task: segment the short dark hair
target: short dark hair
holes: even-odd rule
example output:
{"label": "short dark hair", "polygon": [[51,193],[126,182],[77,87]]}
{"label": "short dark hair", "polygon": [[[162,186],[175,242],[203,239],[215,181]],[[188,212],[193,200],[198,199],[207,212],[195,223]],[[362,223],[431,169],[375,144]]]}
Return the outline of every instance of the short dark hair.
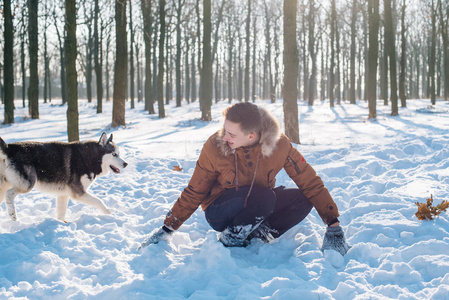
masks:
{"label": "short dark hair", "polygon": [[247,134],[254,132],[258,133],[260,131],[261,123],[261,117],[258,106],[249,102],[239,102],[228,107],[223,111],[223,115],[226,120],[236,123],[239,123],[243,132]]}

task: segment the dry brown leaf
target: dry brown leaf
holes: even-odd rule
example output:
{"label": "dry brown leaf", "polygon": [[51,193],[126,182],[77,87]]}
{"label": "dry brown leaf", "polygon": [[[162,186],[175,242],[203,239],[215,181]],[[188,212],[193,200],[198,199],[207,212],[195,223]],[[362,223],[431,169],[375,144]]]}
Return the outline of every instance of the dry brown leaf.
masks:
{"label": "dry brown leaf", "polygon": [[418,210],[415,214],[419,220],[432,220],[442,212],[447,210],[449,207],[449,202],[445,200],[437,206],[433,206],[433,195],[431,195],[431,197],[426,200],[426,203],[423,203],[415,202],[418,208]]}

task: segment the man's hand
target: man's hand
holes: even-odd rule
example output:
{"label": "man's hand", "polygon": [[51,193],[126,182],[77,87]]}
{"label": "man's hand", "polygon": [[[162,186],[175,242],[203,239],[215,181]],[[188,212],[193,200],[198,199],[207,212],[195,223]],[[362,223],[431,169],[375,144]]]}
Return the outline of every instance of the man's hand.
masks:
{"label": "man's hand", "polygon": [[168,228],[164,225],[164,226],[158,229],[153,230],[147,238],[141,244],[138,249],[139,250],[146,247],[151,244],[156,244],[160,242],[160,241],[167,240],[169,237],[173,232],[174,231]]}
{"label": "man's hand", "polygon": [[324,252],[324,250],[334,250],[338,252],[343,256],[346,254],[350,247],[347,243],[345,239],[343,229],[339,226],[328,226],[326,232],[324,236],[323,243],[321,250]]}

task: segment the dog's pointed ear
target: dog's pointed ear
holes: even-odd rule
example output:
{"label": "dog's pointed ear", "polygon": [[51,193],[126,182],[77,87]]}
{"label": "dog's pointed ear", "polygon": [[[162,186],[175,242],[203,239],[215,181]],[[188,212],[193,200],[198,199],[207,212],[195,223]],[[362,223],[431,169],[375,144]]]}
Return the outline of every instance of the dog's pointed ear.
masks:
{"label": "dog's pointed ear", "polygon": [[108,140],[106,132],[103,132],[100,138],[99,143],[101,146],[105,146],[108,142]]}
{"label": "dog's pointed ear", "polygon": [[107,141],[107,143],[108,143],[112,142],[113,138],[113,134],[112,133]]}
{"label": "dog's pointed ear", "polygon": [[4,153],[8,147],[7,145],[1,137],[0,140],[0,148]]}

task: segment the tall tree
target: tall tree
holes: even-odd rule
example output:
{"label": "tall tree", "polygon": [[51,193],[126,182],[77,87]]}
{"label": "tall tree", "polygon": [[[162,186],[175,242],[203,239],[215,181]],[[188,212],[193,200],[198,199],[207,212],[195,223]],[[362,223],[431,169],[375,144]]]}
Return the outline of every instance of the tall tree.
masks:
{"label": "tall tree", "polygon": [[21,19],[20,24],[21,22],[20,31],[20,60],[22,83],[22,105],[24,109],[26,106],[26,72],[25,63],[26,59],[25,54],[25,40],[26,34],[25,17],[26,11],[25,6],[23,6],[21,12]]}
{"label": "tall tree", "polygon": [[114,73],[113,103],[112,126],[113,127],[125,126],[125,104],[126,98],[127,76],[127,65],[128,61],[127,44],[127,35],[126,4],[127,0],[116,0],[115,5],[116,37],[116,57]]}
{"label": "tall tree", "polygon": [[397,88],[398,90],[397,81],[396,55],[395,42],[395,27],[393,23],[393,15],[392,11],[391,0],[384,0],[385,27],[385,41],[387,53],[389,61],[390,81],[390,96],[392,108],[391,113],[392,116],[396,116],[399,114],[398,109],[398,103]]}
{"label": "tall tree", "polygon": [[244,88],[244,98],[246,102],[249,101],[250,79],[249,81],[250,73],[250,36],[251,14],[251,0],[248,0],[247,3],[248,3],[248,7],[246,23],[246,44],[245,63],[245,67]]}
{"label": "tall tree", "polygon": [[400,65],[399,88],[399,97],[401,101],[401,107],[406,107],[405,82],[406,80],[406,71],[407,73],[406,66],[406,41],[407,43],[406,36],[405,14],[406,10],[406,2],[407,1],[403,0],[401,11],[401,52]]}
{"label": "tall tree", "polygon": [[106,100],[109,101],[110,99],[110,73],[111,73],[110,69],[109,55],[111,46],[112,32],[113,31],[112,26],[108,26],[107,32],[106,43],[106,49],[105,54],[106,52],[105,69],[105,76]]}
{"label": "tall tree", "polygon": [[369,108],[369,118],[373,119],[377,118],[376,103],[377,66],[378,56],[379,41],[378,37],[379,29],[380,18],[379,11],[379,0],[372,0],[368,2],[369,28],[369,39],[367,75],[368,80],[367,83],[367,97]]}
{"label": "tall tree", "polygon": [[334,107],[334,100],[335,78],[335,55],[336,57],[335,51],[336,29],[336,7],[335,0],[331,0],[331,10],[330,31],[331,31],[330,35],[330,58],[329,81],[329,95],[330,107]]}
{"label": "tall tree", "polygon": [[351,104],[356,104],[356,66],[355,68],[356,60],[356,36],[357,32],[356,28],[357,14],[357,0],[353,0],[352,6],[351,29],[351,37],[350,60],[350,82],[349,99]]}
{"label": "tall tree", "polygon": [[159,10],[160,28],[159,49],[158,66],[157,89],[157,94],[158,108],[159,118],[165,118],[165,110],[163,98],[164,65],[164,52],[166,28],[165,14],[165,10],[166,0],[159,0]]}
{"label": "tall tree", "polygon": [[58,40],[60,61],[60,72],[61,92],[61,96],[63,104],[67,103],[67,92],[66,61],[65,46],[66,30],[63,30],[62,35],[59,28],[59,19],[60,19],[56,12],[54,9],[53,14],[53,20]]}
{"label": "tall tree", "polygon": [[444,98],[447,100],[449,97],[449,6],[446,1],[446,7],[443,7],[443,4],[441,0],[438,0],[439,13],[441,28],[442,41],[443,53],[444,78]]}
{"label": "tall tree", "polygon": [[44,37],[43,41],[44,45],[44,84],[43,95],[44,103],[47,103],[48,98],[51,102],[50,89],[50,78],[49,61],[50,61],[48,53],[48,37],[47,35],[48,29],[50,25],[48,21],[48,17],[49,15],[48,11],[47,2],[45,2],[44,23]]}
{"label": "tall tree", "polygon": [[254,103],[256,99],[256,52],[257,44],[256,46],[257,40],[257,15],[254,19],[253,24],[253,31],[252,56],[252,87],[251,98]]}
{"label": "tall tree", "polygon": [[78,101],[78,84],[76,66],[77,49],[76,40],[76,0],[65,0],[65,18],[66,22],[65,26],[66,32],[66,39],[65,43],[66,53],[66,57],[65,66],[67,74],[67,98],[68,102],[67,115],[67,125],[68,141],[79,141],[79,124]]}
{"label": "tall tree", "polygon": [[98,24],[100,15],[99,14],[100,10],[99,5],[99,0],[95,0],[94,6],[95,4],[94,11],[94,59],[95,69],[96,81],[97,103],[97,113],[102,113],[103,93],[103,86],[102,65],[102,60],[100,59],[101,47],[101,42],[99,36],[99,26]]}
{"label": "tall tree", "polygon": [[269,97],[272,103],[274,103],[276,99],[274,82],[273,73],[272,51],[272,47],[271,30],[272,30],[271,25],[272,11],[270,10],[266,0],[264,0],[265,23],[265,33],[266,55],[266,61],[268,76],[268,89]]}
{"label": "tall tree", "polygon": [[314,0],[309,0],[309,9],[308,22],[309,30],[308,35],[309,33],[308,45],[309,53],[311,60],[311,72],[309,81],[308,94],[308,105],[311,106],[313,105],[316,94],[317,80],[316,81],[317,73],[317,65],[316,61],[317,55],[315,48],[316,41],[315,32],[315,27],[316,17],[315,11],[316,9]]}
{"label": "tall tree", "polygon": [[32,119],[39,119],[39,104],[38,100],[39,96],[39,89],[38,66],[38,0],[29,0],[28,2],[29,20],[28,24],[29,44],[29,57],[30,63],[29,65],[30,79],[28,91],[29,109],[30,114]]}
{"label": "tall tree", "polygon": [[429,60],[429,86],[430,90],[431,104],[434,105],[436,104],[436,100],[435,79],[435,72],[436,50],[436,41],[437,37],[436,20],[436,10],[434,0],[431,0],[431,34],[430,38],[431,40]]}
{"label": "tall tree", "polygon": [[297,0],[284,0],[284,33],[283,37],[284,41],[284,92],[284,105],[283,103],[284,118],[285,134],[295,143],[300,143],[299,134],[298,109],[297,102],[298,89],[297,88],[298,64],[298,54],[296,34],[296,24]]}
{"label": "tall tree", "polygon": [[145,106],[145,110],[148,110],[150,114],[155,114],[152,98],[152,59],[151,55],[152,43],[151,45],[152,37],[152,0],[141,0],[141,9],[143,17],[143,33],[145,48],[144,52],[145,54],[145,77],[144,88]]}
{"label": "tall tree", "polygon": [[133,26],[132,5],[132,1],[129,1],[129,7],[130,21],[129,25],[130,39],[130,56],[129,54],[130,62],[130,87],[131,109],[135,108],[135,77],[134,56],[134,46],[135,30]]}
{"label": "tall tree", "polygon": [[92,64],[93,40],[93,31],[92,26],[93,16],[93,12],[91,7],[86,7],[86,1],[83,2],[85,17],[85,24],[87,28],[87,37],[86,50],[85,61],[86,59],[85,68],[86,91],[88,103],[92,103],[92,78],[93,68]]}
{"label": "tall tree", "polygon": [[213,88],[212,77],[213,77],[212,70],[212,64],[211,41],[211,0],[203,0],[203,51],[202,49],[203,56],[202,63],[202,67],[200,71],[200,106],[202,113],[201,119],[204,121],[211,121],[212,117],[211,115],[212,97]]}
{"label": "tall tree", "polygon": [[185,62],[184,60],[185,66],[184,65],[185,77],[185,83],[184,85],[185,89],[184,96],[187,103],[190,103],[190,85],[191,87],[190,78],[190,38],[188,33],[190,33],[190,29],[186,25],[184,29],[185,43],[186,47],[185,48],[185,52],[184,56]]}
{"label": "tall tree", "polygon": [[175,64],[176,72],[176,106],[179,107],[181,106],[182,93],[181,88],[181,32],[182,10],[186,0],[178,0],[175,8],[176,12],[176,60]]}
{"label": "tall tree", "polygon": [[233,57],[234,45],[234,34],[233,30],[231,26],[233,17],[229,17],[228,20],[227,34],[228,52],[228,73],[227,77],[228,85],[228,101],[229,105],[232,101],[233,97],[233,73],[234,69],[233,67],[233,63],[234,55]]}
{"label": "tall tree", "polygon": [[[14,75],[13,66],[14,62],[13,47],[13,18],[11,8],[11,0],[4,0],[3,4],[4,26],[4,63],[3,67],[4,75],[4,90],[3,92],[0,88],[0,92],[4,93],[4,124],[14,123],[14,82],[13,73]],[[1,86],[1,80],[0,83]]]}
{"label": "tall tree", "polygon": [[212,49],[212,56],[211,60],[213,65],[215,63],[216,72],[215,73],[214,85],[216,102],[218,102],[220,98],[220,91],[219,78],[221,74],[219,72],[221,65],[219,61],[215,61],[215,59],[220,38],[220,26],[223,20],[223,13],[225,6],[228,2],[227,0],[222,0],[218,10],[218,14],[216,18],[215,17],[214,30],[214,35]]}

